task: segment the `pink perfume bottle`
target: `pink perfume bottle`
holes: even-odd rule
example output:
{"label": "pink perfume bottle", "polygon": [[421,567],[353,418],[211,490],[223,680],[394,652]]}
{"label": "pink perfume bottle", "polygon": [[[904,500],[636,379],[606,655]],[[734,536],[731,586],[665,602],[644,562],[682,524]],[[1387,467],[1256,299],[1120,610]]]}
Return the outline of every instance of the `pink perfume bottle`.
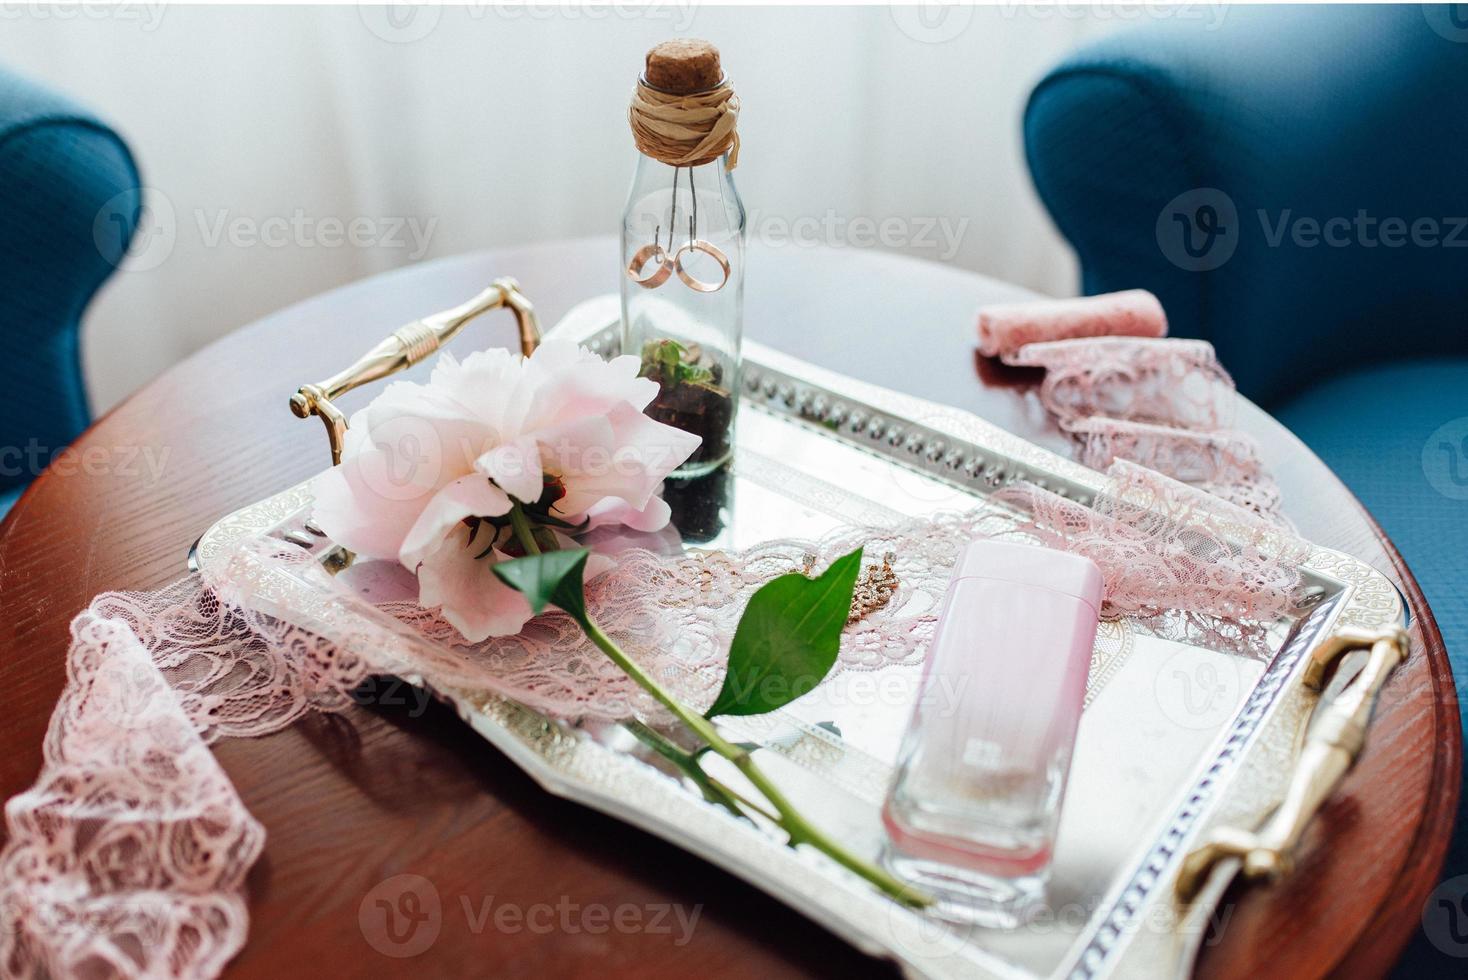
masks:
{"label": "pink perfume bottle", "polygon": [[1042,898],[1083,699],[1102,597],[1102,576],[1096,565],[1085,557],[1031,545],[981,540],[969,544],[953,573],[925,664],[920,696],[899,752],[897,773],[882,812],[889,839],[883,859],[895,873],[934,894],[941,917],[1008,928]]}

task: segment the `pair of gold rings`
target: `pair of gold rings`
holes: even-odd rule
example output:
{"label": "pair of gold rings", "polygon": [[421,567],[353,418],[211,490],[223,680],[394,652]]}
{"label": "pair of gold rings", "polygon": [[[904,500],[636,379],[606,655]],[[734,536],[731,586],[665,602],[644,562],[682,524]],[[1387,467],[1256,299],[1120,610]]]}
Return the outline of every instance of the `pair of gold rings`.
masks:
{"label": "pair of gold rings", "polygon": [[[692,239],[676,251],[670,261],[666,250],[656,241],[644,246],[634,254],[627,267],[627,275],[632,281],[645,288],[652,289],[663,285],[675,272],[680,280],[691,289],[703,293],[716,292],[724,287],[731,275],[731,265],[726,255],[714,245],[701,239]],[[681,263],[686,252],[702,252],[717,261],[723,277],[717,282],[701,280],[689,273]],[[643,269],[650,262],[656,260],[656,265],[650,273],[644,274]]]}

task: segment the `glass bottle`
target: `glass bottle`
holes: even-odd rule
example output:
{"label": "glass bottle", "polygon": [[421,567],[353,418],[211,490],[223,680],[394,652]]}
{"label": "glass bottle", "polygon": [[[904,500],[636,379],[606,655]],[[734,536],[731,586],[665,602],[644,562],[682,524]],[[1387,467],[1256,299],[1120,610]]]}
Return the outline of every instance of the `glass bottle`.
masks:
{"label": "glass bottle", "polygon": [[[661,391],[647,410],[650,417],[701,436],[702,444],[672,476],[678,479],[703,475],[717,469],[731,457],[740,383],[746,212],[731,175],[727,153],[694,165],[674,166],[640,152],[623,216],[621,293],[623,332],[622,351],[642,358],[641,375],[658,380]],[[660,46],[648,55],[649,76],[653,70]],[[646,75],[638,84],[650,84]]]}

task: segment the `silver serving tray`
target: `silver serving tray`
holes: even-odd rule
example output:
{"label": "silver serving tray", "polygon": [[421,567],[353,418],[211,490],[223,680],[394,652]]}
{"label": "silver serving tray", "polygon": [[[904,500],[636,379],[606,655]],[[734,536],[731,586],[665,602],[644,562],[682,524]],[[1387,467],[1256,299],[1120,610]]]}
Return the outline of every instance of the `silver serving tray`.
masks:
{"label": "silver serving tray", "polygon": [[[1191,905],[1180,904],[1173,888],[1184,854],[1214,827],[1256,827],[1274,810],[1291,778],[1299,739],[1318,697],[1299,683],[1310,649],[1333,629],[1389,627],[1404,620],[1400,596],[1384,576],[1348,555],[1313,547],[1306,562],[1309,607],[1271,629],[1268,657],[1249,657],[1166,639],[1125,621],[1104,626],[1098,645],[1056,850],[1049,915],[1011,932],[949,925],[898,906],[819,854],[788,848],[771,832],[714,807],[618,725],[567,726],[489,692],[436,685],[431,677],[410,677],[453,705],[465,722],[546,788],[662,837],[748,881],[873,956],[890,958],[911,975],[930,977],[1167,977],[1187,974],[1228,877],[1218,875]],[[989,493],[1021,478],[1087,503],[1100,488],[1101,475],[998,429],[978,417],[837,375],[755,344],[747,344],[736,454],[728,475],[681,500],[674,513],[687,543],[704,548],[741,548],[779,537],[811,538],[841,524],[884,524],[915,515],[986,506]],[[731,737],[757,743],[760,763],[816,822],[854,848],[875,858],[883,841],[878,811],[910,705],[898,697],[857,697],[853,684],[883,684],[887,691],[914,691],[920,664],[843,672],[775,715],[720,723]],[[242,540],[265,533],[301,543],[311,502],[304,484],[228,516],[203,535],[195,555],[201,571],[217,570]],[[609,355],[619,346],[616,300],[603,297],[578,307],[553,331]],[[275,616],[309,624],[315,597],[299,579],[284,578],[261,591]]]}

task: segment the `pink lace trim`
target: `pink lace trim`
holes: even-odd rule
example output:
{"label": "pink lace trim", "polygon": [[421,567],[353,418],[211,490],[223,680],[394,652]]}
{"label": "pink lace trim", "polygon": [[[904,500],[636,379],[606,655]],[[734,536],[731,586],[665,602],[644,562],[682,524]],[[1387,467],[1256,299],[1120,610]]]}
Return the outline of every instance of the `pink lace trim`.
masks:
{"label": "pink lace trim", "polygon": [[[216,975],[244,943],[248,921],[242,882],[264,844],[264,830],[246,810],[183,706],[187,698],[172,688],[128,619],[110,618],[96,603],[73,622],[67,682],[48,729],[42,771],[34,787],[9,800],[5,809],[9,838],[0,860],[0,962],[7,977],[171,977]],[[154,595],[155,612],[199,599],[205,592],[196,576]]]}
{"label": "pink lace trim", "polygon": [[1095,416],[1200,429],[1218,429],[1232,424],[1235,406],[1234,383],[1218,360],[1212,344],[1198,340],[1117,338],[1110,337],[1085,340],[1032,343],[1004,358],[1008,363],[1046,369],[1039,396],[1048,411],[1063,421]]}
{"label": "pink lace trim", "polygon": [[1103,570],[1107,614],[1153,616],[1172,610],[1233,621],[1272,622],[1291,612],[1301,580],[1299,563],[1306,551],[1302,543],[1242,508],[1219,504],[1206,493],[1140,467],[1120,464],[1111,471],[1111,488],[1089,507],[1029,484],[1015,484],[1000,490],[994,498],[1030,515],[1021,528],[1042,544],[1086,555]]}

